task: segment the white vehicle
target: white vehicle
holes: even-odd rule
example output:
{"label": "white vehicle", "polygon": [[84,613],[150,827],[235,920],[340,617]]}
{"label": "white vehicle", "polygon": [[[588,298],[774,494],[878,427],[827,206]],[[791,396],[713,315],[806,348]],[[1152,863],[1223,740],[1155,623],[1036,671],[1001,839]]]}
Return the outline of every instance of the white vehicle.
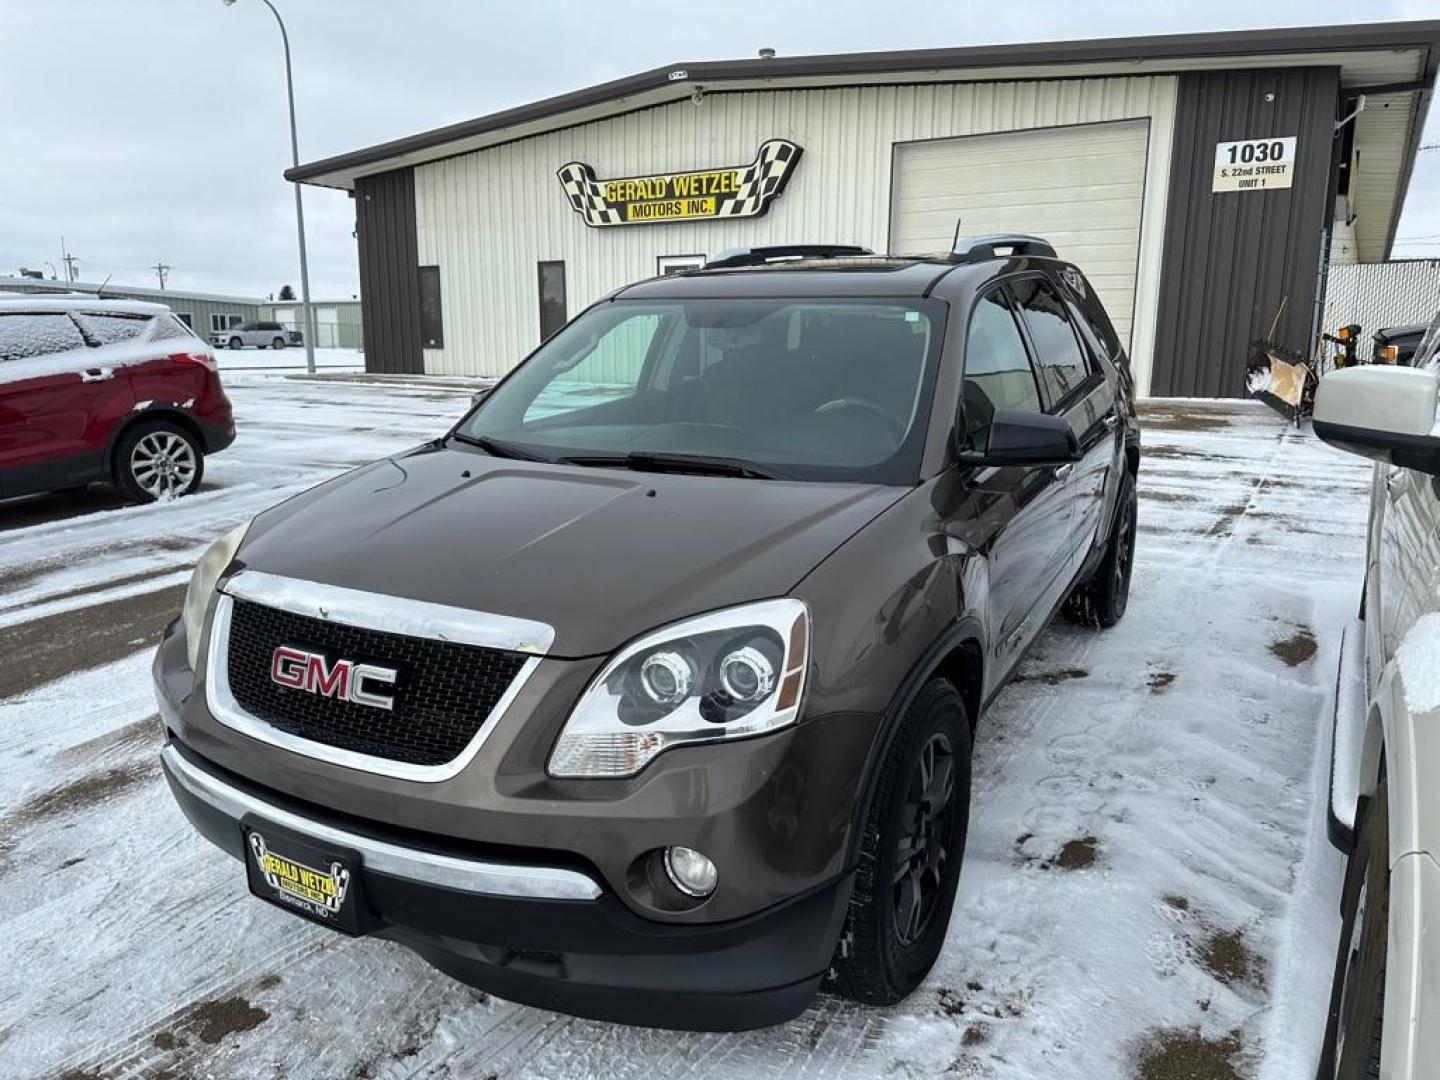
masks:
{"label": "white vehicle", "polygon": [[268,321],[253,321],[238,324],[225,330],[215,331],[210,334],[210,343],[216,347],[238,349],[248,346],[279,349],[303,344],[303,338],[300,331],[288,328],[278,322]]}
{"label": "white vehicle", "polygon": [[1332,446],[1375,459],[1364,592],[1359,618],[1346,631],[1338,680],[1330,813],[1331,838],[1350,855],[1342,899],[1343,922],[1320,1074],[1325,1080],[1380,1077],[1386,1080],[1430,1080],[1440,1075],[1440,430],[1435,423],[1440,384],[1439,334],[1434,326],[1416,355],[1416,367],[1362,366],[1327,374],[1316,390],[1314,432]]}

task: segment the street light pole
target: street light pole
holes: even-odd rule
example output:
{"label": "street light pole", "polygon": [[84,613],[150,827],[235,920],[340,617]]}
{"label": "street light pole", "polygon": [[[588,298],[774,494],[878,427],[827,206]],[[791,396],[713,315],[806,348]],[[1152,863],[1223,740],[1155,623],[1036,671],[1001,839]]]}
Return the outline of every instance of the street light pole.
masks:
{"label": "street light pole", "polygon": [[[296,181],[294,185],[300,262],[303,337],[306,356],[307,373],[314,374],[316,370],[314,351],[315,328],[313,323],[308,280],[308,269],[303,212],[301,185]],[[271,0],[262,0],[274,16],[280,29],[284,50],[290,130],[292,147],[292,165],[298,168],[298,138],[296,126],[290,47],[284,22]],[[223,0],[227,7],[233,5],[236,0]]]}

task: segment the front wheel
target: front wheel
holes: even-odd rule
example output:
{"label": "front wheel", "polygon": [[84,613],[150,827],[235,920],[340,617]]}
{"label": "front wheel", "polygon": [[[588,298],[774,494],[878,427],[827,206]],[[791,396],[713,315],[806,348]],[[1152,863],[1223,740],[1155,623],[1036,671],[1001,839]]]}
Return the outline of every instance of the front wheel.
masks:
{"label": "front wheel", "polygon": [[279,336],[273,339],[271,344],[273,349],[277,350],[284,349],[286,346],[285,340]]}
{"label": "front wheel", "polygon": [[228,347],[233,350],[237,350],[243,347],[242,339],[237,336],[232,336],[229,340]]}
{"label": "front wheel", "polygon": [[972,734],[963,700],[951,682],[936,678],[925,685],[905,715],[882,770],[866,822],[859,865],[843,932],[830,970],[834,988],[847,998],[870,1005],[891,1005],[905,998],[928,974],[944,944],[967,838]]}
{"label": "front wheel", "polygon": [[193,435],[173,423],[160,421],[139,425],[125,433],[117,447],[114,467],[116,484],[130,500],[147,504],[158,499],[188,495],[198,488],[203,477],[204,461],[202,449]]}
{"label": "front wheel", "polygon": [[1379,1077],[1383,1026],[1384,998],[1388,944],[1389,881],[1388,786],[1383,776],[1374,796],[1367,800],[1347,871],[1342,903],[1343,922],[1332,990],[1329,1022],[1318,1078],[1322,1080],[1374,1080]]}
{"label": "front wheel", "polygon": [[1072,621],[1085,625],[1107,628],[1116,624],[1123,616],[1127,607],[1134,560],[1138,498],[1134,476],[1127,469],[1122,475],[1113,524],[1104,555],[1088,580],[1078,586],[1066,601],[1065,613]]}

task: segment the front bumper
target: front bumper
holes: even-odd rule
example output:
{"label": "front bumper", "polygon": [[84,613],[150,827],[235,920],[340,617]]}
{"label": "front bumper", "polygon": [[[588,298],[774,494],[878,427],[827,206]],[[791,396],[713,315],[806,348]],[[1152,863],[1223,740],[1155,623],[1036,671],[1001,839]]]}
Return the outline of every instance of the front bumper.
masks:
{"label": "front bumper", "polygon": [[684,926],[654,922],[635,916],[584,869],[486,858],[452,844],[442,847],[410,835],[382,834],[375,827],[267,792],[219,769],[172,739],[162,752],[162,765],[173,794],[186,816],[205,837],[237,859],[246,858],[241,821],[257,819],[358,852],[362,895],[373,934],[403,943],[448,975],[510,1000],[582,1016],[624,1023],[695,1030],[743,1030],[781,1022],[797,1015],[812,998],[829,962],[849,900],[851,874],[748,918],[721,923]]}

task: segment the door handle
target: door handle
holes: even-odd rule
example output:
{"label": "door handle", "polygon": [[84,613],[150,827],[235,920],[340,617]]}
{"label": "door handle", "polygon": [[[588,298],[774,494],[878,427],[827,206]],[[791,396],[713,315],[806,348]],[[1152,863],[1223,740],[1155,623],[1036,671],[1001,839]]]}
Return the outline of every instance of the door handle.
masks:
{"label": "door handle", "polygon": [[1386,477],[1387,494],[1393,499],[1397,498],[1405,491],[1405,485],[1406,471],[1402,468],[1397,467],[1389,470]]}
{"label": "door handle", "polygon": [[1106,428],[1113,430],[1119,424],[1119,418],[1117,414],[1113,412],[1103,417],[1103,422]]}
{"label": "door handle", "polygon": [[87,383],[91,383],[110,380],[114,378],[114,373],[112,368],[94,368],[86,370],[81,373],[81,381]]}
{"label": "door handle", "polygon": [[1068,463],[1054,468],[1053,475],[1057,480],[1061,480],[1068,479],[1074,469],[1073,463]]}

